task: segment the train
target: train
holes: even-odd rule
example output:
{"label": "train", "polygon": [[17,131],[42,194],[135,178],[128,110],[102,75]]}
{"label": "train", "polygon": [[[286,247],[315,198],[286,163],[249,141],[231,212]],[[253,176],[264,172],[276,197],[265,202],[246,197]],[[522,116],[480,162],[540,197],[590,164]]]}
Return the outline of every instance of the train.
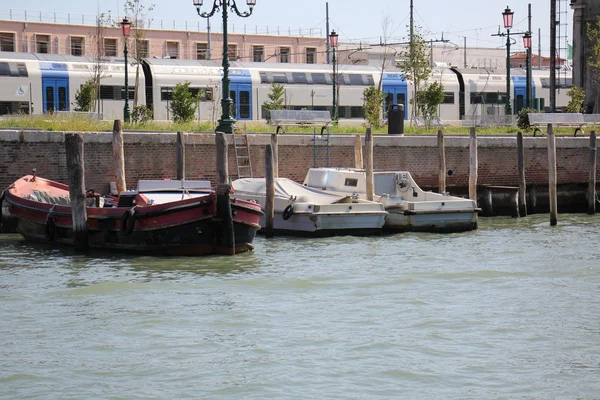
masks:
{"label": "train", "polygon": [[[42,114],[55,111],[66,112],[75,110],[75,96],[83,84],[94,76],[94,71],[100,71],[101,83],[96,113],[106,120],[122,118],[125,93],[125,60],[121,58],[104,58],[99,61],[91,57],[50,54],[0,52],[0,114]],[[287,109],[332,110],[333,78],[332,66],[327,64],[260,63],[233,61],[230,67],[230,96],[233,101],[233,115],[239,121],[264,121],[268,115],[264,105],[274,83],[283,85],[285,92],[284,104]],[[137,104],[148,106],[155,120],[171,120],[170,104],[174,87],[179,83],[190,82],[190,91],[202,94],[196,115],[197,120],[217,120],[220,116],[221,79],[224,71],[218,60],[194,60],[146,58],[137,66],[130,62],[128,73],[129,101],[137,95]],[[506,70],[457,68],[448,66],[434,68],[429,80],[442,82],[446,96],[439,107],[439,119],[450,124],[486,115],[503,115],[506,97]],[[407,121],[411,115],[413,84],[398,70],[381,70],[374,66],[339,65],[336,72],[338,84],[338,119],[343,120],[365,120],[363,90],[372,85],[381,86],[385,96],[385,109],[392,104],[403,104]],[[527,104],[526,81],[525,70],[513,69],[511,73],[511,97],[513,109],[516,113]],[[542,104],[549,104],[549,70],[534,70],[532,74],[532,94]],[[557,76],[558,90],[556,103],[559,110],[565,108],[569,100],[566,91],[572,85],[571,72],[561,72]],[[140,80],[135,94],[136,74]]]}

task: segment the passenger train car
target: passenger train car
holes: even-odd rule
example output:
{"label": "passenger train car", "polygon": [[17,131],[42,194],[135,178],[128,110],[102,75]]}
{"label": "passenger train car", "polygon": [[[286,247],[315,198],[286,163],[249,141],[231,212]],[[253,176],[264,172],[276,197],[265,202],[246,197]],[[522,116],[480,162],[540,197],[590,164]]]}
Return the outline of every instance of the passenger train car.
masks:
{"label": "passenger train car", "polygon": [[[42,114],[51,111],[73,111],[76,93],[84,83],[92,78],[97,68],[101,70],[101,84],[98,102],[101,116],[107,120],[122,118],[125,93],[124,58],[109,58],[98,64],[93,58],[45,54],[1,52],[0,57],[0,114],[24,113],[29,114]],[[285,87],[285,104],[288,109],[331,110],[333,91],[333,76],[331,66],[326,64],[294,64],[258,63],[233,61],[230,68],[230,96],[234,103],[233,114],[240,121],[264,120],[267,116],[263,104],[267,101],[273,82]],[[138,104],[145,104],[151,109],[155,120],[172,120],[169,107],[174,86],[189,80],[192,93],[203,93],[196,117],[201,120],[218,120],[220,113],[222,67],[219,61],[147,58],[143,60],[140,70],[140,83],[138,89]],[[447,68],[434,68],[430,81],[442,81],[446,97],[439,108],[440,120],[450,123],[483,115],[503,115],[506,92],[506,72],[502,70]],[[401,72],[390,70],[383,73],[376,67],[340,65],[338,71],[338,114],[340,119],[364,119],[363,90],[369,86],[382,84],[386,105],[404,103],[406,120],[411,115],[411,100],[414,90],[412,83],[404,78]],[[526,81],[524,71],[514,69],[511,73],[511,96],[514,111],[520,110],[526,102]],[[533,72],[533,97],[544,98],[549,105],[549,70]],[[566,90],[571,84],[571,77],[562,72],[558,75],[559,87],[557,107],[565,107],[568,101]],[[134,95],[136,65],[130,65],[128,76],[130,102]]]}

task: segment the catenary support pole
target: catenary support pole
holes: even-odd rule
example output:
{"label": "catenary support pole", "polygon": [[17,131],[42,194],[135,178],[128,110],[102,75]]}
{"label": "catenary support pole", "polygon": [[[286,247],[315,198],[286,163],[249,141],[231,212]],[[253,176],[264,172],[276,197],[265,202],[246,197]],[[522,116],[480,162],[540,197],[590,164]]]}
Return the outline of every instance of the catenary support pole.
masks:
{"label": "catenary support pole", "polygon": [[557,226],[557,175],[556,152],[556,140],[552,124],[548,124],[547,137],[548,135],[548,159],[549,181],[549,194],[550,216],[550,222],[551,226]]}
{"label": "catenary support pole", "polygon": [[477,203],[477,192],[478,170],[477,140],[476,131],[475,127],[470,128],[470,140],[469,144],[470,156],[469,183],[469,198]]}
{"label": "catenary support pole", "polygon": [[83,135],[80,133],[67,133],[65,137],[66,160],[69,183],[69,191],[72,214],[73,241],[76,249],[81,250],[87,248],[87,234],[88,236],[85,185],[84,145]]}
{"label": "catenary support pole", "polygon": [[373,137],[371,128],[370,127],[366,129],[365,141],[366,153],[365,168],[366,166],[366,194],[367,200],[373,201],[374,195],[373,169]]}
{"label": "catenary support pole", "polygon": [[177,170],[176,172],[177,180],[185,180],[185,134],[182,132],[177,132],[176,145],[176,156]]}
{"label": "catenary support pole", "polygon": [[524,158],[524,148],[523,135],[521,132],[517,132],[517,158],[519,189],[518,208],[520,217],[524,217],[527,216],[527,201],[526,203],[527,193]]}
{"label": "catenary support pole", "polygon": [[592,131],[590,135],[589,158],[589,171],[588,194],[588,214],[595,214],[596,210],[595,203],[596,205],[596,182],[597,150],[597,143],[596,132]]}
{"label": "catenary support pole", "polygon": [[438,146],[439,162],[439,193],[446,193],[446,170],[445,147],[445,142],[444,135],[442,130],[438,130],[437,141]]}
{"label": "catenary support pole", "polygon": [[265,151],[265,169],[266,173],[265,177],[266,189],[265,214],[265,233],[267,237],[273,237],[274,206],[274,183],[275,179],[274,170],[274,163],[273,150],[271,145],[267,145]]}
{"label": "catenary support pole", "polygon": [[122,120],[114,120],[113,130],[112,147],[113,152],[114,176],[117,192],[117,194],[127,190],[125,173],[124,152],[124,145],[122,125]]}

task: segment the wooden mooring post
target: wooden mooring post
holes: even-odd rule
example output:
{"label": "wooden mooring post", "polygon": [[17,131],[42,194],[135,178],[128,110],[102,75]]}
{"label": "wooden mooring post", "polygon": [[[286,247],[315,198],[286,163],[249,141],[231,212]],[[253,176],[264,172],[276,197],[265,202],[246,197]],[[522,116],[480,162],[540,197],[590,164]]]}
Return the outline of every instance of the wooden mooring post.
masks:
{"label": "wooden mooring post", "polygon": [[275,182],[273,149],[271,145],[267,145],[265,151],[265,169],[266,173],[265,178],[266,188],[265,217],[265,233],[267,237],[273,237],[274,205],[274,182]]}
{"label": "wooden mooring post", "polygon": [[363,157],[362,142],[361,135],[357,134],[356,136],[355,134],[354,153],[354,161],[355,159],[354,168],[357,169],[362,169],[364,168]]}
{"label": "wooden mooring post", "polygon": [[126,183],[124,155],[124,145],[122,124],[122,120],[114,120],[113,129],[112,148],[113,154],[114,176],[116,186],[117,194],[127,190]]}
{"label": "wooden mooring post", "polygon": [[373,167],[373,135],[370,127],[366,129],[365,141],[366,153],[365,168],[366,166],[366,196],[368,201],[373,201],[374,195]]}
{"label": "wooden mooring post", "polygon": [[548,140],[548,159],[549,181],[549,195],[550,217],[550,226],[557,226],[557,175],[556,152],[556,140],[552,124],[548,124],[547,134]]}
{"label": "wooden mooring post", "polygon": [[475,127],[470,128],[470,140],[469,144],[470,156],[469,183],[469,198],[477,203],[477,191],[478,169],[477,141],[476,131]]}
{"label": "wooden mooring post", "polygon": [[520,217],[527,217],[527,204],[526,200],[527,194],[524,158],[524,146],[523,135],[520,131],[517,134],[517,155],[518,177],[519,184],[518,205],[518,211]]}
{"label": "wooden mooring post", "polygon": [[176,145],[176,180],[185,180],[185,136],[184,132],[177,132]]}
{"label": "wooden mooring post", "polygon": [[446,193],[446,170],[445,147],[445,142],[444,135],[442,130],[438,130],[437,139],[438,148],[439,168],[439,193]]}
{"label": "wooden mooring post", "polygon": [[228,164],[228,148],[227,140],[223,132],[216,132],[215,136],[216,146],[216,153],[217,184],[216,189],[217,211],[217,242],[215,245],[215,250],[216,254],[235,255],[235,242],[232,211],[230,200],[231,186],[229,185]]}
{"label": "wooden mooring post", "polygon": [[69,191],[72,214],[72,218],[73,240],[75,248],[81,250],[87,248],[88,240],[87,216],[86,207],[85,182],[84,147],[84,141],[82,133],[66,133],[65,139],[66,160],[69,184]]}
{"label": "wooden mooring post", "polygon": [[588,194],[588,214],[595,214],[596,210],[596,183],[597,147],[597,143],[596,132],[592,131],[590,135],[589,158],[589,171]]}
{"label": "wooden mooring post", "polygon": [[278,178],[278,134],[271,134],[271,147],[272,151],[273,169],[273,174],[274,178]]}

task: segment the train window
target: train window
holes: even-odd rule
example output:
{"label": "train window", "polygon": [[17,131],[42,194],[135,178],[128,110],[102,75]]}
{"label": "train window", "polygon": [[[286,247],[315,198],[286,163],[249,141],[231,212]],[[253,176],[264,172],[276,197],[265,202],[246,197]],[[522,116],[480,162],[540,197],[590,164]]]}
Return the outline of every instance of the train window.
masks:
{"label": "train window", "polygon": [[276,83],[288,83],[288,79],[286,74],[284,73],[274,72],[273,75],[273,81]]}
{"label": "train window", "polygon": [[372,86],[374,85],[374,79],[372,75],[366,75],[367,81],[367,85]]}
{"label": "train window", "polygon": [[363,76],[360,74],[348,74],[351,86],[352,85],[364,85],[363,80]]}
{"label": "train window", "polygon": [[353,118],[364,119],[365,115],[364,111],[364,107],[356,106],[352,106],[351,109],[350,118]]}
{"label": "train window", "polygon": [[211,87],[207,87],[204,92],[203,99],[204,100],[208,101],[212,101],[214,96],[213,93],[213,88]]}
{"label": "train window", "polygon": [[236,92],[234,91],[230,91],[230,97],[232,101],[231,113],[233,117],[237,117],[237,99]]}
{"label": "train window", "polygon": [[471,93],[470,98],[470,104],[499,104],[504,103],[505,93],[495,92],[481,92],[479,93]]}
{"label": "train window", "polygon": [[161,101],[168,101],[172,100],[172,96],[173,88],[171,87],[161,87]]}
{"label": "train window", "polygon": [[296,84],[306,84],[307,82],[307,78],[305,73],[301,73],[294,72],[292,75],[293,83]]}
{"label": "train window", "polygon": [[443,101],[442,104],[454,104],[455,102],[454,92],[445,92],[444,95],[445,96]]}
{"label": "train window", "polygon": [[9,64],[6,62],[0,62],[0,76],[11,76]]}
{"label": "train window", "polygon": [[[119,94],[118,99],[116,95],[114,99],[115,100],[121,100],[125,98],[125,87],[123,86],[124,87],[120,87],[119,86],[118,91]],[[129,89],[129,95],[128,99],[133,100],[135,96],[135,87],[130,86]]]}
{"label": "train window", "polygon": [[239,96],[240,94],[240,118],[247,119],[251,118],[250,117],[250,92],[248,91],[240,91]]}
{"label": "train window", "polygon": [[48,112],[52,112],[54,109],[54,87],[50,86],[46,86],[46,103],[47,107],[46,108]]}
{"label": "train window", "polygon": [[100,99],[107,100],[113,100],[115,96],[115,87],[113,86],[101,85],[100,88]]}
{"label": "train window", "polygon": [[266,83],[270,83],[267,74],[267,72],[260,72],[261,83],[266,84]]}
{"label": "train window", "polygon": [[312,73],[312,78],[313,84],[324,84],[328,83],[326,81],[325,74],[323,73]]}
{"label": "train window", "polygon": [[19,74],[19,76],[27,77],[28,75],[27,68],[25,64],[23,63],[19,63],[18,62],[17,67]]}
{"label": "train window", "polygon": [[66,103],[66,88],[61,86],[62,87],[58,87],[58,107],[59,111],[65,111],[67,110]]}

